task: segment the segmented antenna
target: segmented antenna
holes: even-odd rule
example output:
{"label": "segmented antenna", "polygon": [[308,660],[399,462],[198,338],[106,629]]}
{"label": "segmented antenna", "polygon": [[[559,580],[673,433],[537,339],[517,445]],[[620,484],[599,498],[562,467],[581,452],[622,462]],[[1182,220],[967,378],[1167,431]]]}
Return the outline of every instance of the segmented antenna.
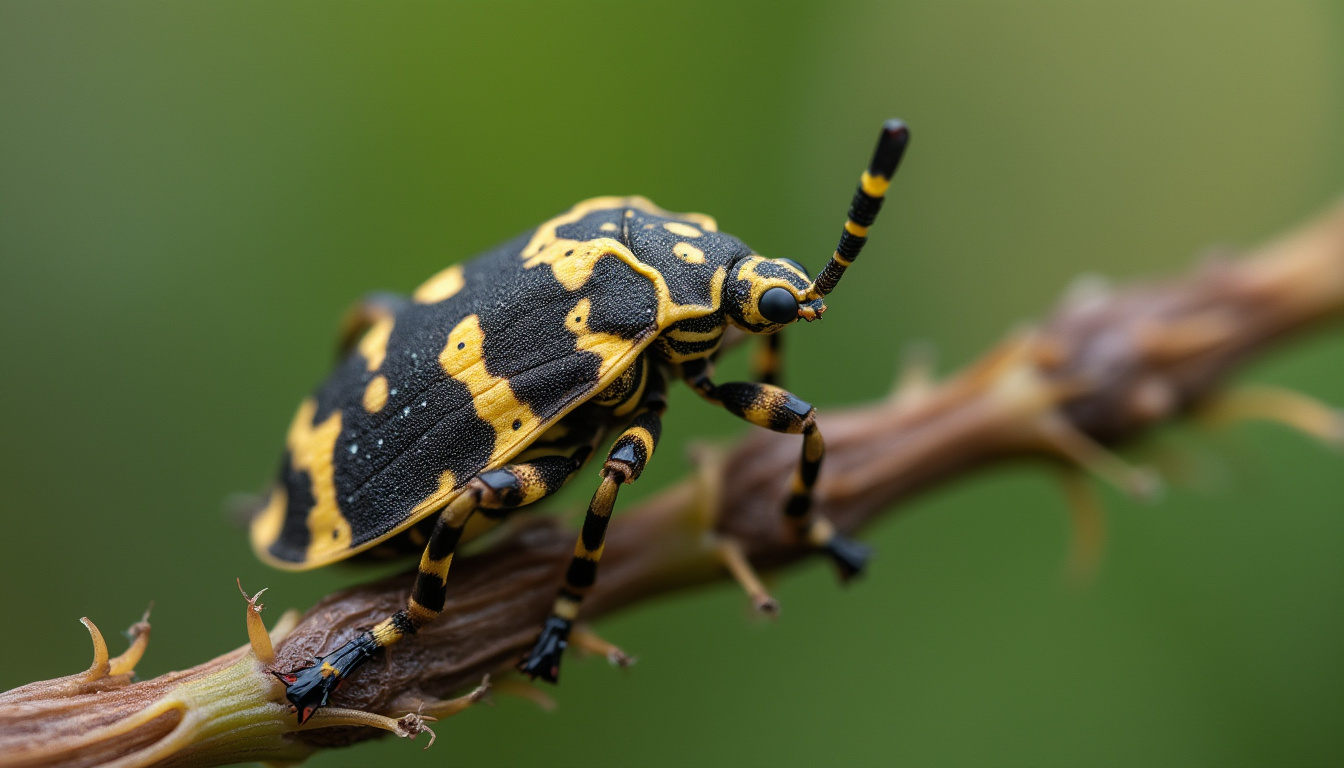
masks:
{"label": "segmented antenna", "polygon": [[910,135],[906,124],[896,118],[885,122],[869,167],[863,174],[850,206],[846,223],[835,252],[806,292],[809,300],[823,298],[833,290],[848,267],[856,260],[867,241],[868,228],[874,223],[881,208],[892,177],[905,151]]}

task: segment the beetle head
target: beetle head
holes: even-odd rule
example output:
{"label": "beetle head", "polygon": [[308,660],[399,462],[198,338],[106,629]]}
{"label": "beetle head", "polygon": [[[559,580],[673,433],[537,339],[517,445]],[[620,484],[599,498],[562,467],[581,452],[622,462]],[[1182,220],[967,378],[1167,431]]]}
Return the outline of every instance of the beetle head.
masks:
{"label": "beetle head", "polygon": [[826,307],[821,299],[807,299],[807,293],[812,281],[804,268],[798,263],[788,259],[769,259],[756,255],[750,255],[733,265],[724,287],[724,306],[731,323],[748,332],[770,334],[799,319],[812,320],[820,318]]}

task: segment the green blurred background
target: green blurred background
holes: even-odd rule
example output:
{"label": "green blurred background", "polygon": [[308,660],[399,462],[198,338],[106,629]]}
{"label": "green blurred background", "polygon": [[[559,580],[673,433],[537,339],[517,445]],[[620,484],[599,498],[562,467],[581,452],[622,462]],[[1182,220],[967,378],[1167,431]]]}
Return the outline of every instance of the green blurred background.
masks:
{"label": "green blurred background", "polygon": [[[4,589],[0,688],[80,670],[91,655],[81,614],[114,635],[154,600],[154,636],[141,675],[188,666],[245,641],[236,575],[251,589],[268,586],[269,617],[365,577],[355,569],[284,575],[258,564],[224,510],[230,493],[259,490],[272,474],[292,408],[328,367],[339,313],[370,288],[409,290],[429,274],[595,194],[641,193],[674,210],[705,210],[761,252],[820,265],[833,245],[850,192],[883,117],[905,117],[915,139],[869,251],[822,324],[791,333],[789,386],[824,409],[882,396],[908,339],[936,343],[946,367],[961,366],[1016,324],[1041,315],[1073,276],[1094,271],[1125,279],[1181,269],[1208,245],[1249,246],[1311,215],[1339,195],[1344,177],[1344,6],[1322,3],[605,3],[601,4],[63,3],[0,3],[0,516],[0,581]],[[1253,424],[1213,434],[1177,427],[1148,446],[1193,468],[1153,507],[1104,491],[1113,536],[1098,582],[1079,592],[1064,581],[1065,508],[1052,470],[1032,464],[976,475],[907,504],[868,533],[880,551],[868,579],[843,592],[819,562],[788,574],[776,587],[785,608],[779,623],[755,622],[731,585],[650,603],[600,623],[602,632],[641,658],[628,674],[571,658],[554,714],[512,698],[441,724],[433,751],[395,740],[321,755],[311,764],[502,764],[1319,765],[1344,763],[1344,457],[1280,428]],[[1344,333],[1339,329],[1274,352],[1242,374],[1344,403]],[[646,477],[623,501],[644,496],[685,472],[688,440],[742,434],[741,424],[677,391],[671,431]],[[560,508],[579,507],[588,488],[570,489]]]}

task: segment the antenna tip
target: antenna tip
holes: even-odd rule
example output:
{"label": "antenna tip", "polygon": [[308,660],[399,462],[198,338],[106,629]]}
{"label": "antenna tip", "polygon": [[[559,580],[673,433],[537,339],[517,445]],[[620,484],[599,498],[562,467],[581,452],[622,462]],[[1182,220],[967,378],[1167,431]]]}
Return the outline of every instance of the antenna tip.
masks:
{"label": "antenna tip", "polygon": [[892,118],[884,123],[869,169],[871,175],[889,179],[893,176],[901,160],[910,138],[909,128],[902,120]]}

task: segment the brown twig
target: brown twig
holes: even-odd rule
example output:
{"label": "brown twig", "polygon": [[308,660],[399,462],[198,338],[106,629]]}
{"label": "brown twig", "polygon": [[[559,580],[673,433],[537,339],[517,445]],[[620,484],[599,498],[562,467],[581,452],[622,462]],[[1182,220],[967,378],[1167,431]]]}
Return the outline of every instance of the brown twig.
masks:
{"label": "brown twig", "polygon": [[[1180,279],[1110,290],[1092,283],[1076,287],[1040,327],[1011,336],[965,372],[937,385],[917,367],[888,401],[822,416],[829,454],[817,490],[817,508],[844,530],[858,529],[898,501],[990,462],[1041,455],[1073,465],[1140,495],[1154,491],[1154,478],[1114,457],[1105,446],[1134,438],[1150,427],[1200,407],[1236,411],[1235,404],[1217,402],[1228,373],[1267,346],[1344,313],[1344,210],[1343,206],[1244,260],[1211,260]],[[390,730],[408,737],[425,729],[424,721],[458,711],[484,696],[484,686],[459,699],[446,698],[513,664],[534,638],[572,548],[573,532],[533,520],[479,555],[455,563],[451,596],[441,620],[396,646],[383,663],[368,665],[340,690],[332,706],[299,731],[264,663],[271,650],[263,632],[253,631],[252,652],[245,648],[184,672],[134,684],[101,654],[88,672],[0,694],[0,765],[213,764],[243,760],[293,760],[321,747],[349,744]],[[796,438],[755,433],[724,454],[702,450],[697,473],[622,515],[610,533],[597,587],[584,606],[589,619],[655,595],[729,577],[730,569],[747,583],[760,608],[769,600],[749,569],[778,569],[809,554],[788,541],[778,513],[798,448]],[[403,604],[411,579],[401,576],[330,595],[316,605],[291,629],[275,631],[274,670],[298,668]],[[1319,435],[1341,435],[1339,415],[1303,400],[1255,397],[1255,416],[1272,416],[1281,401],[1284,421],[1311,428]]]}

